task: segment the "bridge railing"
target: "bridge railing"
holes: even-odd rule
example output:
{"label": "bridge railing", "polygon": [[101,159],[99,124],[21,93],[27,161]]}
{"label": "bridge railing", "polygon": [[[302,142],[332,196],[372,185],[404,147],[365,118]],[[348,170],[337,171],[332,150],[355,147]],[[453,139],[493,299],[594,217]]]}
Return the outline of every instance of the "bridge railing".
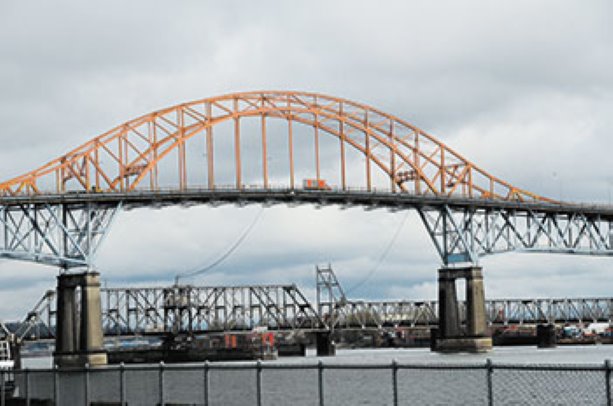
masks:
{"label": "bridge railing", "polygon": [[601,364],[562,365],[552,364],[501,364],[488,361],[477,364],[409,364],[393,361],[388,363],[286,362],[211,363],[174,365],[156,364],[132,366],[116,365],[100,368],[3,371],[0,375],[2,387],[2,406],[6,405],[8,394],[14,385],[14,395],[29,404],[39,400],[52,401],[56,404],[89,404],[99,402],[113,402],[117,404],[235,404],[239,404],[347,405],[365,402],[390,405],[409,404],[446,404],[497,405],[502,404],[611,405],[611,364],[608,360]]}

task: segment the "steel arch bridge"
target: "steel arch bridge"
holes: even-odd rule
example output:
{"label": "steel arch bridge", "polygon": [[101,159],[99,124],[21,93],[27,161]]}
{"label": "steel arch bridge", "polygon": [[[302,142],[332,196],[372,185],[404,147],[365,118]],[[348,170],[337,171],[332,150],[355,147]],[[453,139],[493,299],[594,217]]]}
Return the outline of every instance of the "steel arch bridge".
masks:
{"label": "steel arch bridge", "polygon": [[63,268],[92,267],[96,250],[109,229],[115,214],[121,207],[162,206],[171,204],[277,202],[355,205],[417,210],[444,264],[475,263],[484,255],[518,250],[525,251],[599,255],[613,255],[613,208],[561,203],[524,190],[490,174],[431,135],[406,121],[360,103],[320,94],[290,91],[259,91],[224,95],[169,107],[129,121],[87,142],[64,155],[28,173],[0,184],[0,257],[38,262]]}

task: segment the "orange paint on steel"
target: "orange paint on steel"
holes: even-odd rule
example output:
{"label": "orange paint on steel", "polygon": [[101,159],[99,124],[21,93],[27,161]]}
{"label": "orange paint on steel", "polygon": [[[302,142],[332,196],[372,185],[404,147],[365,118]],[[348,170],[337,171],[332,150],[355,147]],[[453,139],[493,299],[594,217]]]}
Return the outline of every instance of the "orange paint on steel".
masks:
{"label": "orange paint on steel", "polygon": [[[389,130],[390,136],[390,143],[392,147],[390,149],[390,165],[391,173],[395,174],[397,173],[395,157],[396,155],[394,152],[395,148],[396,148],[394,140],[394,122],[390,120],[390,126]],[[397,192],[396,191],[396,185],[397,185],[395,177],[390,177],[390,186],[393,193]]]}
{"label": "orange paint on steel", "polygon": [[[341,120],[339,123],[339,134],[340,132],[339,140],[340,144],[341,174],[341,186],[343,191],[347,189],[346,174],[346,158],[345,147],[346,139],[345,141],[344,121]],[[341,102],[339,106],[339,110],[340,116],[343,116],[343,103]]]}
{"label": "orange paint on steel", "polygon": [[261,115],[261,127],[262,159],[263,181],[264,189],[268,189],[269,184],[268,171],[268,163],[267,142],[266,119],[266,115]]}
{"label": "orange paint on steel", "polygon": [[295,183],[295,178],[294,157],[293,131],[293,127],[292,125],[293,121],[288,119],[288,147],[289,151],[290,181],[290,189],[294,189]]}
{"label": "orange paint on steel", "polygon": [[[372,187],[371,170],[371,156],[370,135],[368,131],[364,131],[365,135],[365,151],[366,157],[365,161],[366,173],[366,183],[367,191],[371,191]],[[368,121],[368,109],[364,113],[364,128],[367,129],[369,128]]]}
{"label": "orange paint on steel", "polygon": [[213,128],[212,121],[213,123],[212,107],[211,105],[212,101],[205,102],[206,112],[206,118],[207,122],[206,129],[206,143],[207,163],[207,167],[208,185],[209,189],[214,189],[215,184],[214,177],[214,159],[213,138],[213,134],[212,130]]}
{"label": "orange paint on steel", "polygon": [[240,120],[238,112],[238,99],[234,99],[233,103],[234,117],[234,135],[235,157],[235,168],[236,184],[236,188],[240,190],[242,187],[242,170],[241,159],[240,136]]}
{"label": "orange paint on steel", "polygon": [[[347,189],[345,146],[353,147],[366,158],[366,188],[372,188],[371,164],[378,166],[393,182],[391,190],[445,196],[460,196],[504,200],[556,202],[518,188],[489,174],[432,136],[407,122],[371,107],[344,99],[313,93],[289,91],[262,91],[230,94],[177,105],[134,119],[103,134],[33,171],[0,184],[0,196],[31,195],[46,193],[50,183],[54,185],[55,193],[65,193],[67,182],[75,180],[71,190],[94,192],[132,191],[144,187],[143,178],[150,176],[148,189],[157,190],[159,183],[158,164],[173,151],[177,151],[179,162],[179,188],[187,187],[187,158],[185,154],[185,143],[200,132],[205,132],[208,185],[210,189],[215,188],[213,134],[213,127],[225,121],[234,120],[236,185],[241,188],[240,119],[244,117],[257,117],[261,118],[262,163],[264,187],[268,187],[268,176],[266,122],[267,117],[287,120],[289,124],[290,186],[294,189],[294,145],[292,125],[295,122],[314,127],[316,134],[316,160],[319,162],[319,130],[340,139],[340,153],[341,188]],[[363,143],[350,133],[363,133]],[[319,177],[319,163],[315,168]],[[382,149],[390,154],[379,154]]]}

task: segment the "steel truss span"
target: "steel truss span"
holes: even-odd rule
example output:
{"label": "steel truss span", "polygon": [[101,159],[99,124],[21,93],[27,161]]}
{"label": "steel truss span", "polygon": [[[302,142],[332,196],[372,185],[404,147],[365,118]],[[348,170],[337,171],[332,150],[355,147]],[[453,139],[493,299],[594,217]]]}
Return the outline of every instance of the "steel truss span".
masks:
{"label": "steel truss span", "polygon": [[[158,111],[127,122],[37,169],[0,185],[0,193],[6,196],[29,195],[53,192],[59,194],[71,191],[98,192],[123,192],[141,189],[158,190],[161,178],[161,163],[171,154],[175,154],[177,166],[173,186],[180,190],[188,188],[188,167],[196,158],[187,153],[187,143],[200,137],[204,140],[205,165],[196,184],[206,184],[208,189],[214,189],[218,183],[216,174],[229,169],[234,171],[236,189],[244,188],[243,147],[240,136],[258,141],[261,153],[257,160],[261,175],[255,184],[267,189],[271,184],[269,156],[278,144],[284,144],[288,163],[286,178],[290,188],[296,187],[295,137],[305,134],[294,134],[294,125],[303,125],[312,128],[314,178],[321,180],[323,165],[327,161],[337,163],[341,190],[350,186],[347,169],[355,170],[353,163],[347,159],[347,149],[357,150],[362,157],[360,161],[363,182],[353,185],[371,191],[375,185],[372,168],[377,167],[387,175],[387,185],[393,191],[412,191],[416,194],[493,198],[502,200],[545,201],[549,200],[518,188],[489,174],[422,130],[405,121],[365,105],[339,98],[313,93],[277,91],[232,94],[186,103]],[[225,142],[212,133],[225,122],[233,123],[232,131],[223,134],[233,142],[232,165],[215,159],[214,141]],[[266,126],[270,119],[279,119],[287,122],[283,140],[269,140]],[[338,151],[321,153],[320,135],[333,136],[338,142]],[[241,119],[259,118],[258,129],[247,134],[241,134]]]}
{"label": "steel truss span", "polygon": [[110,227],[112,221],[121,204],[103,205],[94,203],[82,204],[45,203],[37,204],[26,204],[0,206],[0,225],[3,231],[0,235],[0,257],[37,262],[58,266],[64,268],[81,267],[92,268],[95,252]]}
{"label": "steel truss span", "polygon": [[490,174],[431,135],[403,120],[368,106],[344,99],[313,93],[286,91],[264,91],[230,94],[186,103],[153,112],[118,126],[33,171],[0,184],[0,257],[28,260],[66,268],[91,266],[97,243],[108,229],[109,220],[120,206],[151,206],[182,203],[314,202],[320,204],[357,204],[371,207],[384,206],[394,209],[417,208],[444,264],[476,263],[481,255],[516,250],[601,255],[612,255],[612,209],[563,204],[519,188]]}
{"label": "steel truss span", "polygon": [[[102,318],[103,331],[106,336],[161,335],[169,333],[194,333],[236,331],[249,331],[260,326],[274,331],[323,330],[328,328],[296,285],[257,285],[253,286],[200,287],[183,286],[140,288],[101,288]],[[23,321],[20,330],[15,333],[17,337],[34,338],[54,336],[56,319],[56,308],[55,291],[48,290]]]}
{"label": "steel truss span", "polygon": [[[506,299],[486,300],[486,315],[488,324],[493,326],[514,325],[522,325],[601,322],[608,323],[613,322],[613,298],[564,298],[562,299]],[[334,328],[346,329],[353,328],[404,326],[414,327],[419,326],[438,326],[438,301],[351,301],[336,307],[333,315],[321,314],[325,320],[334,320]],[[459,310],[461,318],[465,319],[466,307],[466,302],[460,302]]]}
{"label": "steel truss span", "polygon": [[[438,325],[438,305],[436,301],[362,301],[348,300],[343,296],[321,294],[318,306],[313,306],[295,285],[262,285],[258,286],[205,287],[183,286],[148,288],[102,288],[103,329],[106,336],[161,335],[169,333],[199,333],[250,330],[257,327],[264,327],[276,331],[303,331],[397,327],[429,327]],[[485,301],[488,324],[495,326],[510,325],[532,325],[546,323],[570,323],[613,322],[613,298],[565,298],[561,299],[498,299]],[[56,312],[55,291],[49,290],[38,302],[23,320],[19,330],[12,332],[20,339],[52,338],[55,332]],[[460,315],[465,314],[465,302],[460,302]]]}

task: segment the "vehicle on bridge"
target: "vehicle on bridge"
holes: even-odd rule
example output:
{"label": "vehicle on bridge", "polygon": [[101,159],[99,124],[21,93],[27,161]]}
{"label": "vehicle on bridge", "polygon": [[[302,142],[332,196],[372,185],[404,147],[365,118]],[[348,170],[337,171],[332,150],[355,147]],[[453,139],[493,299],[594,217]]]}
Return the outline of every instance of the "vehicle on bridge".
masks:
{"label": "vehicle on bridge", "polygon": [[327,184],[325,180],[321,179],[304,179],[303,182],[303,189],[308,190],[324,190],[329,191],[333,189]]}

